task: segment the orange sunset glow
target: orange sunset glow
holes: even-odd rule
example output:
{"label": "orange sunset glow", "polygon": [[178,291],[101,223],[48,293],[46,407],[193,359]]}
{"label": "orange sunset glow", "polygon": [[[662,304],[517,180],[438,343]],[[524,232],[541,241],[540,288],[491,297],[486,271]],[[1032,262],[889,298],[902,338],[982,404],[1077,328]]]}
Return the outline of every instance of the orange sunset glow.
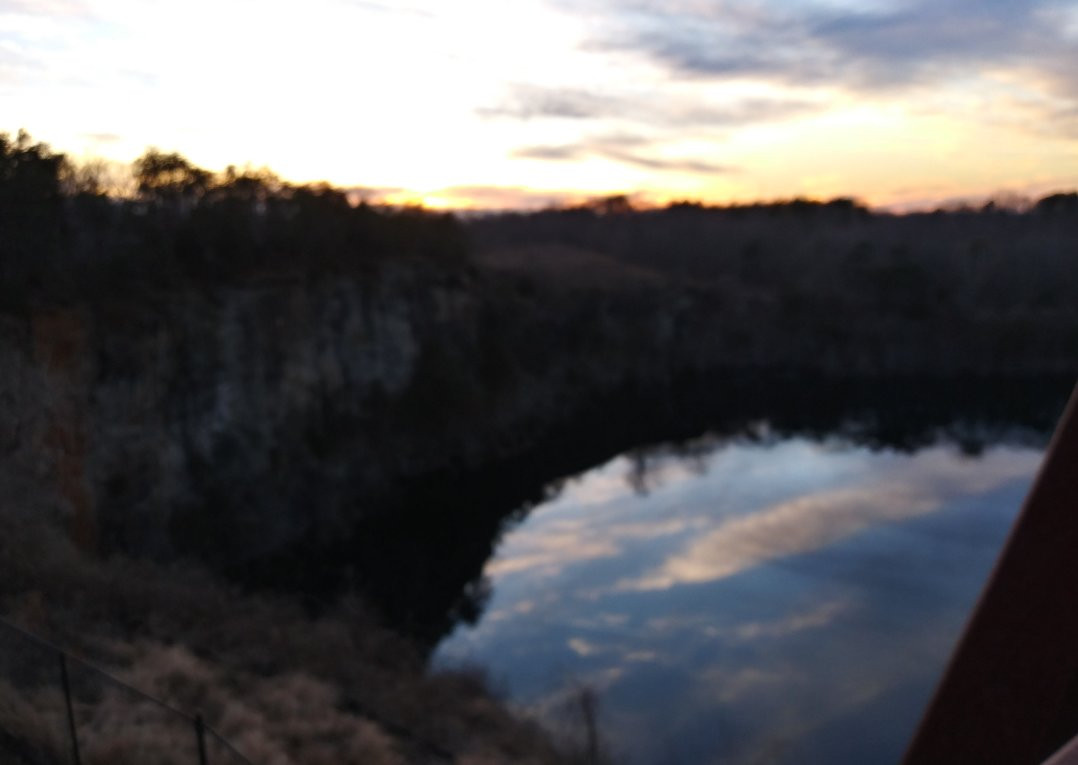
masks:
{"label": "orange sunset glow", "polygon": [[0,5],[0,131],[24,129],[71,156],[130,162],[149,145],[182,152],[200,166],[219,170],[228,164],[266,166],[297,182],[322,180],[361,191],[367,198],[441,208],[528,208],[610,193],[627,193],[644,203],[688,198],[711,202],[845,195],[899,209],[1006,194],[1033,195],[1078,184],[1078,3],[1057,1],[931,3],[926,0],[764,0],[725,2],[618,0],[492,2],[314,0],[301,4],[195,0],[181,5],[129,0],[1,0]]}

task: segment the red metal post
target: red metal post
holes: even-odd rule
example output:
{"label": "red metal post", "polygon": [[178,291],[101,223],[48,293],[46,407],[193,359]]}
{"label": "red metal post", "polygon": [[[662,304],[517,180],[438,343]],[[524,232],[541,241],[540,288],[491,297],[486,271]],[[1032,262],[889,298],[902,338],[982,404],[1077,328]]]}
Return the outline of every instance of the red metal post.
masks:
{"label": "red metal post", "polygon": [[1076,388],[1058,426],[1036,481],[904,760],[905,765],[931,765],[947,763],[977,763],[981,765],[1038,765],[1078,733],[1078,392]]}

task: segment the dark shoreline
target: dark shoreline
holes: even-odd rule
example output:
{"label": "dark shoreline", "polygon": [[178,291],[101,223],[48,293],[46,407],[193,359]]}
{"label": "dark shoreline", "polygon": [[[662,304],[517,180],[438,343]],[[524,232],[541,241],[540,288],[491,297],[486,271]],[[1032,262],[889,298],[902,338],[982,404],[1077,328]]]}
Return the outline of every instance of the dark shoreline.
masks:
{"label": "dark shoreline", "polygon": [[353,527],[329,545],[308,541],[280,554],[225,572],[252,587],[304,592],[314,609],[353,586],[372,602],[391,627],[432,648],[459,620],[474,620],[482,610],[485,593],[481,572],[503,529],[555,492],[559,481],[628,451],[639,451],[642,464],[650,452],[673,452],[699,438],[755,438],[762,422],[774,436],[797,436],[812,439],[839,438],[872,448],[911,451],[938,442],[952,443],[971,455],[998,441],[1045,444],[1074,382],[1068,378],[935,378],[818,380],[795,374],[767,375],[742,371],[710,379],[687,380],[659,393],[627,390],[606,394],[583,406],[527,450],[496,457],[480,467],[449,466],[402,479],[395,491],[371,499]]}

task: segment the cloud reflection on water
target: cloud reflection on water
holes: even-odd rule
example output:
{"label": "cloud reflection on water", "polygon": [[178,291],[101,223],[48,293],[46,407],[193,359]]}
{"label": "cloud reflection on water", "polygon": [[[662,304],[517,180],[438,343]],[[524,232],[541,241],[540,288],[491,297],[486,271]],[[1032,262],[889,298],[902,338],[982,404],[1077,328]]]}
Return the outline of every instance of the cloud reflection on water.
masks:
{"label": "cloud reflection on water", "polygon": [[[648,482],[659,489],[657,496],[646,502],[635,497],[622,472],[633,470],[622,458],[565,487],[558,499],[533,513],[529,533],[510,537],[485,572],[495,579],[514,573],[554,578],[585,562],[625,556],[631,547],[686,539],[686,545],[672,552],[661,564],[634,577],[620,579],[611,586],[618,590],[653,590],[722,579],[776,559],[817,550],[872,526],[911,519],[940,509],[955,496],[983,493],[1033,473],[1040,455],[1027,450],[996,450],[975,461],[957,457],[951,450],[938,447],[909,456],[889,454],[875,456],[888,464],[888,471],[862,472],[863,449],[836,452],[833,444],[786,444],[777,459],[761,459],[774,446],[736,445],[725,447],[712,456],[711,474],[670,461],[654,467]],[[722,497],[733,490],[729,504],[740,504],[728,515]],[[756,496],[745,496],[745,486],[730,486],[733,481],[745,482]],[[716,529],[716,518],[727,516]],[[824,484],[814,492],[812,484]]]}
{"label": "cloud reflection on water", "polygon": [[662,566],[637,578],[618,582],[618,589],[635,590],[667,589],[673,586],[720,580],[780,557],[814,551],[875,525],[909,519],[939,510],[954,496],[983,493],[1031,473],[1040,459],[1015,460],[1013,456],[994,452],[974,464],[941,459],[937,450],[928,450],[895,465],[892,471],[861,486],[845,487],[802,496],[731,519],[667,560]]}
{"label": "cloud reflection on water", "polygon": [[487,571],[495,588],[489,611],[474,628],[462,628],[440,649],[440,657],[484,662],[515,697],[545,719],[583,685],[601,691],[603,730],[632,761],[753,762],[766,755],[774,762],[797,762],[800,751],[827,752],[827,762],[855,762],[873,748],[898,753],[944,659],[1041,457],[1035,449],[995,447],[974,460],[942,446],[906,454],[792,440],[764,444],[726,443],[706,458],[706,472],[657,460],[647,496],[637,495],[625,480],[634,460],[623,457],[566,484],[565,491],[508,533]]}

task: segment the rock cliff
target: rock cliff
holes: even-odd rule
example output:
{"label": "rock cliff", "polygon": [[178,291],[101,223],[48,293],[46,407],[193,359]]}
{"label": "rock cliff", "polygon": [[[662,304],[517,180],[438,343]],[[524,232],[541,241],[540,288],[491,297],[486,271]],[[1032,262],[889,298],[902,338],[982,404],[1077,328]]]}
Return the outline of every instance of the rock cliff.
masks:
{"label": "rock cliff", "polygon": [[[517,504],[535,496],[552,454],[573,449],[582,427],[610,431],[610,448],[638,422],[646,425],[684,408],[685,401],[740,375],[750,387],[762,370],[795,383],[901,375],[1032,374],[1072,372],[1064,335],[983,332],[975,326],[940,329],[926,323],[858,322],[847,316],[795,315],[766,295],[745,294],[716,285],[696,287],[578,253],[561,254],[566,262],[551,271],[536,268],[543,258],[491,257],[472,269],[438,270],[401,264],[364,275],[247,279],[239,283],[63,307],[42,305],[0,321],[0,437],[9,498],[51,493],[81,547],[103,554],[123,552],[163,559],[192,556],[228,572],[281,584],[367,576],[346,570],[355,556],[389,556],[376,537],[388,513],[431,546],[461,544],[453,526],[473,522],[489,527],[487,553],[499,521],[475,494],[480,479],[489,499]],[[463,581],[476,573],[471,555]]]}

